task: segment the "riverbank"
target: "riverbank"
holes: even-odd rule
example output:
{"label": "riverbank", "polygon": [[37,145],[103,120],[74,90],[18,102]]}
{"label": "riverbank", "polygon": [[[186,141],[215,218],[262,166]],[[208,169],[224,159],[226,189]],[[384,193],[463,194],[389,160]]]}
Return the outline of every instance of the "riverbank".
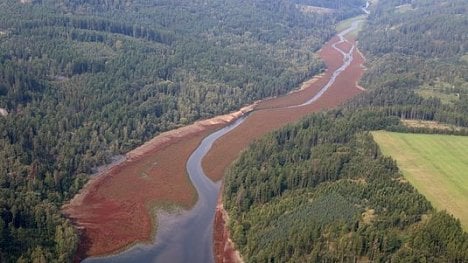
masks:
{"label": "riverbank", "polygon": [[243,261],[239,252],[235,249],[235,245],[230,237],[230,232],[228,228],[229,217],[227,213],[224,208],[222,200],[222,194],[220,194],[218,200],[215,213],[214,224],[213,247],[214,251],[215,263],[242,263]]}
{"label": "riverbank", "polygon": [[[335,107],[363,91],[363,87],[356,85],[366,69],[362,65],[365,59],[356,47],[352,53],[353,59],[350,64],[335,80],[328,90],[312,104],[301,107],[290,107],[303,103],[315,94],[329,81],[333,74],[341,65],[338,61],[343,57],[332,45],[340,40],[336,36],[320,50],[319,54],[328,67],[323,77],[317,80],[308,88],[287,96],[259,103],[257,109],[261,109],[250,114],[249,118],[233,131],[218,139],[203,160],[203,168],[206,175],[214,181],[221,180],[226,170],[229,166],[252,141],[269,132],[286,125],[297,121],[306,115],[314,112]],[[234,262],[241,262],[239,254],[230,238],[228,226],[228,216],[222,205],[222,202],[218,202],[214,223],[214,244],[215,262],[219,263]],[[335,45],[346,52],[356,45],[355,39],[349,38],[345,44]]]}
{"label": "riverbank", "polygon": [[254,104],[236,112],[201,121],[178,129],[163,133],[130,152],[126,154],[125,160],[90,179],[86,186],[67,204],[63,207],[63,211],[74,223],[80,231],[80,241],[76,261],[92,256],[101,256],[121,251],[130,246],[137,243],[151,243],[154,239],[155,228],[154,209],[167,207],[175,204],[185,209],[192,207],[197,199],[196,192],[186,175],[185,165],[190,155],[204,137],[216,130],[237,119],[253,109]]}
{"label": "riverbank", "polygon": [[[222,179],[226,168],[238,157],[239,153],[249,145],[252,141],[266,133],[298,120],[310,113],[335,107],[341,104],[357,94],[363,91],[357,84],[364,72],[362,65],[364,59],[358,49],[353,50],[353,61],[336,79],[329,89],[316,101],[312,104],[301,107],[289,108],[289,106],[301,104],[316,94],[328,81],[331,77],[334,71],[341,66],[342,58],[340,53],[333,49],[332,44],[338,41],[337,36],[330,41],[320,50],[319,55],[323,59],[327,66],[327,70],[323,76],[315,81],[306,89],[277,98],[264,101],[258,104],[255,112],[251,113],[248,119],[235,130],[216,141],[211,149],[203,160],[203,167],[206,175],[215,181]],[[355,39],[349,39],[353,46]]]}
{"label": "riverbank", "polygon": [[128,154],[126,161],[110,169],[105,173],[92,179],[81,192],[69,204],[64,207],[64,211],[81,230],[81,240],[77,260],[87,257],[106,255],[120,251],[136,243],[149,243],[154,240],[155,222],[154,208],[177,205],[185,209],[192,207],[195,203],[198,196],[186,174],[185,165],[190,155],[197,147],[203,138],[255,108],[254,112],[238,127],[217,141],[203,161],[203,168],[210,178],[217,180],[221,179],[225,169],[251,141],[270,131],[297,120],[312,112],[335,107],[361,91],[354,86],[362,74],[362,58],[355,49],[353,54],[354,60],[336,79],[329,89],[315,102],[307,106],[285,109],[289,106],[300,104],[317,94],[332,76],[335,70],[342,66],[344,57],[331,46],[340,39],[336,36],[326,44],[318,54],[326,64],[328,69],[322,76],[309,83],[307,87],[280,97],[266,100],[256,105],[252,105],[237,112],[202,121],[176,130],[161,134]]}

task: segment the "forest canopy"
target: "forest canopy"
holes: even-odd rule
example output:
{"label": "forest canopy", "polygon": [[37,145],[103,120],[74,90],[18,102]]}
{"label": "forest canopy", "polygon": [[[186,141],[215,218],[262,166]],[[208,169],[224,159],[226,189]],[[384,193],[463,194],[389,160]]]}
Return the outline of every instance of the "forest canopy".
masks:
{"label": "forest canopy", "polygon": [[[467,135],[468,119],[468,66],[466,58],[467,18],[466,2],[461,0],[445,1],[427,0],[415,1],[387,0],[373,5],[365,26],[358,36],[359,46],[367,58],[367,70],[360,84],[368,90],[339,108],[325,113],[314,114],[297,123],[270,134],[252,144],[226,172],[223,202],[230,218],[229,229],[235,245],[246,262],[353,262],[360,261],[383,262],[468,262],[468,234],[461,228],[460,221],[443,211],[436,211],[425,197],[418,193],[403,177],[395,161],[388,157],[383,156],[369,131],[380,130],[426,133],[443,133]],[[444,129],[404,126],[401,119],[427,120],[454,125],[458,129]]]}
{"label": "forest canopy", "polygon": [[298,86],[303,81],[324,70],[324,65],[316,58],[315,51],[334,34],[334,24],[359,8],[341,4],[331,13],[325,14],[301,12],[293,1],[275,0],[210,0],[206,1],[172,0],[69,0],[63,1],[41,0],[0,0],[0,108],[9,115],[0,117],[0,262],[70,262],[77,245],[78,239],[76,230],[59,212],[61,205],[77,193],[97,167],[141,144],[159,133],[204,118],[231,111],[261,98],[283,94]]}

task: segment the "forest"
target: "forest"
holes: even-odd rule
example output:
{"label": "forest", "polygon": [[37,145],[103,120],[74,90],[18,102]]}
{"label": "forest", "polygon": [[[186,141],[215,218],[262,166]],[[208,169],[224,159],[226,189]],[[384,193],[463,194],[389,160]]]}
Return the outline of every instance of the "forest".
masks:
{"label": "forest", "polygon": [[[383,156],[369,131],[383,130],[418,133],[442,133],[468,135],[468,63],[466,59],[467,11],[465,1],[421,1],[389,0],[379,2],[373,6],[365,26],[358,36],[359,46],[367,59],[367,70],[360,84],[368,90],[337,109],[312,115],[295,124],[270,134],[252,144],[229,169],[225,176],[223,202],[229,215],[229,230],[236,247],[246,262],[354,262],[359,261],[384,262],[468,262],[468,235],[462,228],[459,221],[444,211],[438,211],[404,179],[395,161],[388,157]],[[459,130],[444,130],[408,127],[401,123],[402,119],[430,120],[458,126]]]}
{"label": "forest", "polygon": [[366,27],[359,35],[360,48],[366,55],[370,66],[360,83],[367,88],[375,91],[359,98],[353,102],[351,107],[360,105],[405,118],[413,118],[438,121],[457,125],[466,126],[468,122],[467,116],[468,108],[468,60],[466,60],[466,39],[468,34],[466,27],[468,20],[466,3],[460,0],[446,1],[387,1],[378,4],[369,17]]}
{"label": "forest", "polygon": [[333,35],[336,22],[357,12],[364,1],[331,0],[335,12],[327,14],[301,12],[296,6],[301,1],[263,0],[211,0],[205,1],[169,0],[69,0],[63,1],[39,0],[0,0],[0,7],[0,135],[0,262],[67,262],[72,259],[78,243],[78,232],[60,212],[60,207],[77,193],[99,166],[110,162],[115,158],[160,133],[201,119],[228,112],[259,99],[286,93],[310,77],[324,70],[324,66],[316,57],[315,52]]}
{"label": "forest", "polygon": [[245,262],[353,262],[360,260],[375,262],[465,262],[468,258],[468,235],[461,227],[460,222],[445,212],[435,211],[429,202],[404,179],[392,158],[383,156],[368,131],[384,129],[400,125],[397,117],[362,109],[350,110],[339,109],[327,113],[315,114],[294,125],[286,127],[263,138],[255,143],[239,158],[226,175],[224,193],[224,204],[229,214],[231,235]]}

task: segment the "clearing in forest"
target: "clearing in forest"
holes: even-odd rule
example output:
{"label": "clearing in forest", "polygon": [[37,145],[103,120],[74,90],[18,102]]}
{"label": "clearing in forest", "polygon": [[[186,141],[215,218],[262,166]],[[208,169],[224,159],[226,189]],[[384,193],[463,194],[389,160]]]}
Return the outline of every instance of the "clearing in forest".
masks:
{"label": "clearing in forest", "polygon": [[405,178],[425,196],[437,209],[444,210],[459,218],[464,229],[468,231],[468,136],[437,135],[421,134],[413,134],[378,131],[379,132],[371,132],[375,140],[379,145],[383,153],[390,156],[395,159]]}
{"label": "clearing in forest", "polygon": [[[356,21],[360,21],[364,21],[366,17],[365,15],[362,15],[354,17],[344,20],[337,24],[336,29],[337,32],[340,32],[350,27],[351,27],[352,23]],[[364,24],[365,23],[361,22],[357,27],[349,33],[349,36],[354,37],[356,37],[358,33],[362,28]]]}

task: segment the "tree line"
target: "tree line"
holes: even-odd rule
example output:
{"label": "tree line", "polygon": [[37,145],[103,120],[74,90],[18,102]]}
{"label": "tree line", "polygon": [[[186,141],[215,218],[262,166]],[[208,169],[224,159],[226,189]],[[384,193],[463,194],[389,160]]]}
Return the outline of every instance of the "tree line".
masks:
{"label": "tree line", "polygon": [[[436,211],[425,197],[418,193],[402,176],[394,160],[381,154],[369,131],[378,130],[425,133],[442,133],[466,135],[468,125],[467,64],[463,57],[465,53],[466,23],[466,5],[461,1],[411,1],[391,0],[378,2],[372,9],[366,25],[359,35],[359,45],[368,59],[366,72],[360,84],[368,90],[334,111],[310,115],[299,122],[274,132],[252,144],[229,169],[225,177],[223,193],[223,202],[230,217],[229,228],[236,247],[246,262],[354,262],[359,261],[384,262],[468,262],[468,235],[462,228],[459,221],[444,211]],[[405,127],[400,119],[430,120],[465,127],[460,130],[444,130]],[[443,95],[458,94],[454,100],[444,102]],[[421,90],[429,88],[434,91],[431,96],[422,96]]]}
{"label": "tree line", "polygon": [[235,1],[231,0],[203,1],[168,1],[164,0],[106,1],[97,0],[63,1],[34,1],[24,4],[14,0],[0,1],[0,108],[9,111],[8,117],[0,117],[0,262],[66,262],[71,260],[78,242],[78,234],[69,221],[60,214],[60,207],[77,193],[98,166],[110,162],[113,156],[125,153],[161,132],[176,128],[196,120],[231,111],[259,99],[286,93],[308,78],[322,71],[324,67],[314,53],[334,32],[333,26],[347,9],[343,8],[332,14],[302,14],[291,1]]}
{"label": "tree line", "polygon": [[468,234],[463,231],[459,221],[446,213],[435,211],[425,197],[418,193],[402,176],[394,160],[383,156],[368,131],[384,129],[400,126],[401,131],[406,127],[399,125],[399,118],[360,108],[351,110],[341,109],[312,115],[297,123],[270,134],[251,145],[232,166],[226,174],[223,193],[223,202],[230,216],[229,227],[234,243],[246,262],[351,262],[359,260],[408,262],[419,261],[462,262],[468,260]]}

